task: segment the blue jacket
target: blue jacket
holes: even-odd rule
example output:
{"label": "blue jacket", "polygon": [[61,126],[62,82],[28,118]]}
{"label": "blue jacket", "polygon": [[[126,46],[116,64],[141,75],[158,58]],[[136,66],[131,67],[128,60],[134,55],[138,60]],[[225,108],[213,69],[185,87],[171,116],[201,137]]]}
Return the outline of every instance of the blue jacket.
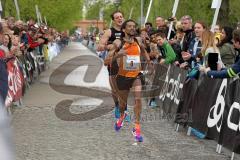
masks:
{"label": "blue jacket", "polygon": [[21,43],[24,43],[26,46],[28,44],[28,40],[26,32],[25,34],[24,32],[21,38]]}
{"label": "blue jacket", "polygon": [[212,78],[231,78],[237,76],[239,73],[240,75],[240,59],[234,64],[233,64],[230,68],[219,71],[214,71],[212,70],[207,72],[207,75]]}
{"label": "blue jacket", "polygon": [[191,57],[188,61],[187,59],[188,64],[192,67],[190,68],[194,68],[196,65],[196,59],[197,55],[201,52],[202,46],[201,41],[199,41],[197,47],[196,45],[197,49],[196,47],[196,51],[194,54],[194,46],[197,41],[197,40],[196,36],[190,43],[188,50],[188,51],[191,55]]}
{"label": "blue jacket", "polygon": [[190,54],[192,55],[192,58],[194,58],[201,52],[202,46],[201,41],[198,42],[198,47],[197,45],[196,53],[194,53],[194,46],[197,41],[197,38],[195,38],[190,42],[189,49],[188,49]]}
{"label": "blue jacket", "polygon": [[8,76],[7,67],[5,61],[2,59],[0,59],[0,103],[2,99],[3,101],[4,102],[7,96],[8,90]]}

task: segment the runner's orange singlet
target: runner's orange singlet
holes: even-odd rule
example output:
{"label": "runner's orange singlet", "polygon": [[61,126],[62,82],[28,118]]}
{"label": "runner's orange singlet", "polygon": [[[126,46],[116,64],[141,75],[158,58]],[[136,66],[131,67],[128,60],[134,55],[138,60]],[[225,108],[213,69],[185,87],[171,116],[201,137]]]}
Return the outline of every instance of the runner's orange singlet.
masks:
{"label": "runner's orange singlet", "polygon": [[134,41],[133,43],[129,43],[125,42],[123,49],[126,51],[127,55],[120,58],[120,65],[118,75],[120,75],[126,77],[133,77],[133,78],[138,76],[140,72],[141,68],[140,57],[140,48],[137,42]]}

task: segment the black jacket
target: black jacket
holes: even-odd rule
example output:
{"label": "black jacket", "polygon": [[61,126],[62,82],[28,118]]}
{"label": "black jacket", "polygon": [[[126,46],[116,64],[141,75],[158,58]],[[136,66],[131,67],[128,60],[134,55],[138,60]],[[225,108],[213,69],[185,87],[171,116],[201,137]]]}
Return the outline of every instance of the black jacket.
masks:
{"label": "black jacket", "polygon": [[189,48],[190,42],[196,37],[193,29],[185,31],[185,36],[184,37],[182,51],[183,51],[187,52]]}

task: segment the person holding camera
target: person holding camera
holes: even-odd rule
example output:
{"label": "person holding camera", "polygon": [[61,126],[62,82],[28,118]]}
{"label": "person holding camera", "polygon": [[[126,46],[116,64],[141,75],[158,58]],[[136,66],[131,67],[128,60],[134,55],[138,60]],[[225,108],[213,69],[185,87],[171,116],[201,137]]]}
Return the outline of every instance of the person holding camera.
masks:
{"label": "person holding camera", "polygon": [[28,44],[28,51],[31,51],[45,42],[46,41],[42,38],[40,37],[42,36],[39,32],[39,28],[37,24],[36,24],[30,28],[27,34]]}
{"label": "person holding camera", "polygon": [[[155,23],[156,21],[156,27],[158,28],[156,28],[158,32],[164,32],[167,36],[169,29],[169,27],[168,27],[164,18],[160,16],[157,17]],[[170,38],[168,39],[170,39],[174,38],[175,34],[176,33],[172,30],[170,34]],[[176,20],[174,18],[169,18],[168,20],[172,21]]]}

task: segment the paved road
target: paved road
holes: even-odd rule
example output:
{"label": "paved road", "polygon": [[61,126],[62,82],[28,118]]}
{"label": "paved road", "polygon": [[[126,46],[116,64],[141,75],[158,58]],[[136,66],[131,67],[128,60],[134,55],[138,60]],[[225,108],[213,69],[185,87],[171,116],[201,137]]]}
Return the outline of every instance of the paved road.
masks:
{"label": "paved road", "polygon": [[[71,43],[51,64],[48,70],[41,75],[38,82],[31,86],[24,98],[24,106],[16,108],[12,120],[12,124],[14,131],[14,140],[16,144],[16,154],[17,160],[99,160],[103,160],[107,159],[112,160],[136,160],[194,160],[225,160],[230,159],[230,151],[224,149],[222,154],[215,153],[216,142],[208,140],[200,140],[194,137],[186,136],[186,132],[183,128],[178,132],[174,132],[174,125],[171,120],[161,119],[161,109],[151,109],[147,107],[143,100],[142,130],[145,142],[135,145],[131,132],[132,123],[126,123],[123,129],[117,134],[113,129],[114,120],[112,112],[112,100],[110,97],[110,89],[108,81],[107,70],[102,65],[95,55],[79,43]],[[90,71],[86,72],[87,66],[83,64],[89,64]],[[130,112],[133,116],[133,111],[130,106]],[[78,59],[80,55],[83,59]]]}

